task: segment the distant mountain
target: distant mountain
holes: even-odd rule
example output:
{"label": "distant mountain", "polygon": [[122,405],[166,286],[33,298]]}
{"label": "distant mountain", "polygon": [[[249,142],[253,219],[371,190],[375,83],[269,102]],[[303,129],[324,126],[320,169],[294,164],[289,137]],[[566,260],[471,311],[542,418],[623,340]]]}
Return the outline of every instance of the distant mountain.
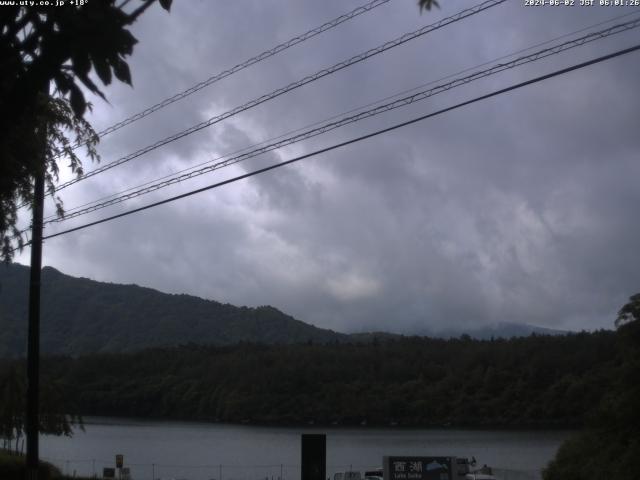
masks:
{"label": "distant mountain", "polygon": [[[152,347],[183,345],[191,343],[221,345],[228,345],[243,342],[257,342],[270,344],[321,343],[348,341],[349,336],[329,330],[318,328],[295,319],[271,306],[264,306],[256,308],[238,307],[187,295],[173,295],[134,285],[113,284],[68,276],[50,267],[44,267],[42,273],[41,351],[46,354],[76,355],[100,352],[126,352]],[[0,357],[15,357],[25,355],[26,349],[29,268],[18,264],[0,265]]]}
{"label": "distant mountain", "polygon": [[424,330],[419,332],[420,335],[442,338],[457,338],[464,334],[468,335],[472,338],[482,340],[488,340],[492,338],[503,338],[526,337],[533,334],[540,335],[563,335],[571,332],[562,330],[546,328],[533,325],[507,322],[498,322],[498,323],[463,329],[459,328],[451,328],[443,330]]}
{"label": "distant mountain", "polygon": [[403,334],[376,331],[353,333],[349,335],[352,342],[368,343],[374,341],[382,342],[392,340],[397,340],[411,336],[437,338],[445,339],[456,338],[467,335],[473,339],[480,340],[487,340],[501,338],[507,339],[521,337],[527,337],[533,334],[540,335],[565,335],[573,332],[561,330],[553,329],[526,324],[521,324],[506,322],[501,322],[493,324],[485,325],[471,328],[451,328],[443,329],[417,328],[409,331]]}

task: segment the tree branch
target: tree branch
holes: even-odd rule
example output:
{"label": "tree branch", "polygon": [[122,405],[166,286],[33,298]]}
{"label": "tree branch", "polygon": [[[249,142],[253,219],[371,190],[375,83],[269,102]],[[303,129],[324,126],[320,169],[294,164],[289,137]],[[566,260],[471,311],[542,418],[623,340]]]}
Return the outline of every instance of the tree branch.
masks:
{"label": "tree branch", "polygon": [[130,14],[127,15],[127,25],[134,23],[136,19],[150,7],[157,0],[144,0],[144,3]]}
{"label": "tree branch", "polygon": [[124,0],[117,8],[121,10],[132,0]]}
{"label": "tree branch", "polygon": [[28,21],[33,23],[33,11],[28,10],[8,28],[6,35],[8,37],[13,37],[17,35],[19,31],[23,29],[27,25]]}

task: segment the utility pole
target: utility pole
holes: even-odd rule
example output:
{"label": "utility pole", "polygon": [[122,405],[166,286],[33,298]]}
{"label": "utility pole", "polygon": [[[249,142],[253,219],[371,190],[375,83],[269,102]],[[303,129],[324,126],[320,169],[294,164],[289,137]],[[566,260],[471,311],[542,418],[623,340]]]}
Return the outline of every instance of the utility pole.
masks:
{"label": "utility pole", "polygon": [[[28,324],[27,369],[27,394],[26,427],[27,446],[26,459],[26,480],[38,480],[39,456],[39,440],[38,436],[39,424],[39,378],[40,356],[40,300],[42,253],[43,219],[44,196],[45,190],[45,151],[47,139],[46,127],[43,123],[40,137],[42,142],[41,164],[35,176],[34,183],[31,249]],[[48,83],[44,92],[48,97]]]}

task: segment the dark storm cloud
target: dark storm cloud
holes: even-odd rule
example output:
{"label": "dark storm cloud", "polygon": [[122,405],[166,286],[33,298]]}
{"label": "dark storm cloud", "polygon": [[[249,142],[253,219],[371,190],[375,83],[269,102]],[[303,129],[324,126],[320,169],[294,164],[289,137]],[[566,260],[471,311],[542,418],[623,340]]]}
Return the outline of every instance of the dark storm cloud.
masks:
{"label": "dark storm cloud", "polygon": [[[635,250],[640,241],[640,228],[634,214],[640,201],[637,124],[640,96],[635,85],[640,65],[635,54],[537,85],[199,196],[47,242],[44,261],[70,274],[126,283],[132,282],[178,293],[189,293],[236,304],[272,304],[305,321],[344,331],[375,329],[403,331],[515,321],[569,329],[610,327],[616,309],[640,286]],[[67,207],[207,160],[381,98],[629,11],[599,8],[527,8],[513,1],[386,53],[230,119],[64,192]],[[96,99],[93,120],[99,129],[358,5],[353,1],[269,3],[261,2],[177,2],[170,16],[156,8],[135,27],[140,42],[132,62],[135,90],[116,85],[108,91],[110,106]],[[399,35],[471,5],[466,2],[444,1],[442,9],[419,15],[414,1],[396,1],[208,88],[102,141],[103,162],[141,147]],[[381,116],[137,200],[137,206],[329,145],[637,42],[637,30],[436,96],[420,104]],[[123,204],[108,211],[112,214],[129,208]]]}

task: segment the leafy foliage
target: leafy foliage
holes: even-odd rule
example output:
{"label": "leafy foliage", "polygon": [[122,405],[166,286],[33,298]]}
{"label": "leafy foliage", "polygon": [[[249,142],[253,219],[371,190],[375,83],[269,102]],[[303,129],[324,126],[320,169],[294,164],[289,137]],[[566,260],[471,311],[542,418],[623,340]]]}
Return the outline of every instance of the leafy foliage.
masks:
{"label": "leafy foliage", "polygon": [[[545,472],[544,476],[545,480],[612,479],[629,480],[637,478],[637,461],[640,456],[640,410],[637,405],[640,394],[640,322],[630,321],[619,326],[616,338],[617,363],[618,367],[613,371],[605,393],[598,399],[591,397],[590,401],[597,402],[597,407],[589,417],[586,429],[562,445],[556,457]],[[620,310],[624,313],[632,310],[639,297],[638,293],[631,298],[631,302]]]}
{"label": "leafy foliage", "polygon": [[619,311],[617,317],[614,324],[618,327],[631,322],[636,322],[640,321],[640,292],[630,297],[629,302],[622,307]]}
{"label": "leafy foliage", "polygon": [[[26,377],[21,364],[5,364],[0,366],[0,438],[4,438],[10,449],[13,442],[17,454],[21,445],[20,441],[25,435],[25,411],[24,406],[26,402]],[[72,436],[72,427],[76,425],[82,428],[82,418],[77,415],[66,413],[74,409],[73,399],[64,401],[64,387],[57,381],[49,381],[43,383],[41,390],[40,419],[39,432],[58,435]]]}
{"label": "leafy foliage", "polygon": [[[129,1],[117,6],[115,0],[102,0],[74,8],[55,8],[37,5],[5,5],[0,11],[0,69],[2,76],[0,83],[0,193],[0,238],[2,242],[2,259],[11,259],[13,242],[22,248],[23,235],[16,229],[17,209],[23,203],[31,204],[32,198],[32,178],[41,171],[45,172],[48,189],[53,194],[58,171],[57,162],[58,158],[66,158],[72,171],[81,174],[81,161],[71,148],[75,144],[86,145],[88,157],[97,159],[95,148],[98,138],[83,116],[89,105],[80,86],[103,98],[104,94],[90,77],[92,69],[104,85],[110,84],[113,76],[123,82],[131,84],[131,75],[125,59],[132,54],[136,40],[127,28],[157,0],[142,0],[140,5],[128,14],[123,8]],[[168,11],[172,0],[161,0],[160,5]],[[56,86],[53,95],[48,94],[51,82]],[[57,200],[58,211],[62,213],[62,203]]]}
{"label": "leafy foliage", "polygon": [[419,0],[418,2],[421,12],[423,9],[428,10],[429,10],[433,7],[439,7],[439,4],[437,0]]}
{"label": "leafy foliage", "polygon": [[[54,183],[58,177],[58,168],[57,159],[62,156],[68,160],[70,169],[80,175],[82,173],[81,162],[73,148],[74,143],[85,144],[87,157],[96,160],[98,156],[95,149],[98,139],[90,124],[73,113],[70,102],[63,98],[54,98],[39,94],[33,121],[27,121],[23,126],[9,130],[0,147],[6,148],[1,154],[4,162],[0,168],[7,175],[0,175],[0,238],[2,245],[0,257],[7,259],[11,257],[13,245],[11,240],[16,240],[19,248],[23,247],[23,235],[16,227],[18,203],[20,199],[30,202],[32,198],[32,186],[28,171],[34,168],[35,160],[41,158],[44,151],[45,171],[45,178],[49,193],[53,195],[55,191]],[[46,131],[46,148],[42,149],[42,142],[25,142],[26,132],[33,129],[34,122],[38,122],[34,132]],[[62,200],[56,197],[56,206],[62,215]],[[69,132],[73,132],[74,142],[69,137]]]}

